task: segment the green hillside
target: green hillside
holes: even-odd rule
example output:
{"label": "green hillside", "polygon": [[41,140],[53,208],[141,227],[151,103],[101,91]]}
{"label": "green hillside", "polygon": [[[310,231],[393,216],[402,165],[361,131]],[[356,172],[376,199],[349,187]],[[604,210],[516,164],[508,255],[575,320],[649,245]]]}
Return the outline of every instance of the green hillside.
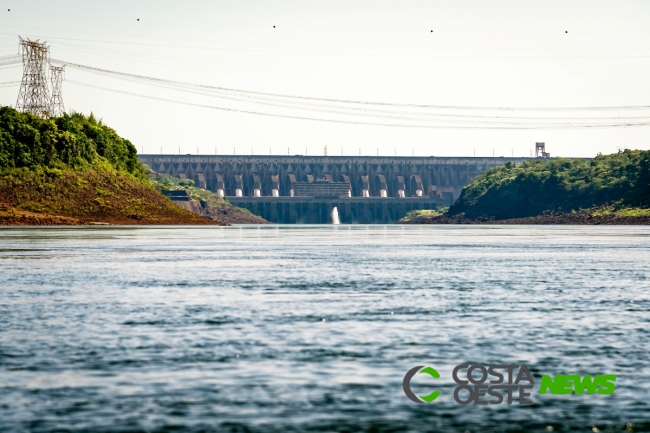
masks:
{"label": "green hillside", "polygon": [[548,211],[568,213],[582,209],[604,206],[612,206],[616,208],[631,207],[650,208],[650,151],[625,150],[612,155],[599,155],[592,160],[559,158],[550,160],[533,160],[517,165],[510,162],[504,166],[490,169],[480,175],[464,188],[460,197],[450,209],[447,215],[451,217],[461,215],[467,218],[487,217],[497,219],[519,218],[539,215]]}
{"label": "green hillside", "polygon": [[136,147],[91,115],[74,114],[52,119],[43,119],[17,111],[10,107],[0,107],[0,224],[82,224],[92,222],[105,222],[119,224],[215,224],[213,222],[182,209],[156,191],[146,177],[147,169],[138,161]]}
{"label": "green hillside", "polygon": [[92,114],[88,117],[77,113],[51,119],[42,119],[26,113],[21,113],[10,107],[0,107],[0,170],[19,168],[51,167],[81,169],[91,168],[123,171],[144,179],[145,169],[138,161],[136,148],[127,140],[120,137],[115,131],[96,119]]}

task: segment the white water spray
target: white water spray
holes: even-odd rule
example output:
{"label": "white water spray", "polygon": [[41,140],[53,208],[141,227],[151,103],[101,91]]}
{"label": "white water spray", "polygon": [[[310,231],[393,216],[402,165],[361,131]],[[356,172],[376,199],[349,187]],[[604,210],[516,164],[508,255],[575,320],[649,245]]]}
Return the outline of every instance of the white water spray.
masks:
{"label": "white water spray", "polygon": [[336,225],[340,224],[340,221],[337,207],[335,205],[332,210],[332,224]]}

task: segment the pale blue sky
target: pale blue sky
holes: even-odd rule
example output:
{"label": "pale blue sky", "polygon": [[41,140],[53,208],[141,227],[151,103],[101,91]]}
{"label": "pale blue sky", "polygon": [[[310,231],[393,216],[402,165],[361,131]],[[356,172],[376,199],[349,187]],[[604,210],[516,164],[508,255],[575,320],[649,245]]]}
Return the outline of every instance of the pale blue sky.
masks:
{"label": "pale blue sky", "polygon": [[[424,104],[478,106],[560,107],[650,105],[650,1],[376,1],[147,1],[0,0],[0,56],[17,52],[17,34],[49,41],[52,58],[124,72],[211,85],[259,91],[331,98]],[[331,154],[363,154],[436,155],[479,156],[503,155],[528,156],[536,141],[545,141],[552,155],[587,156],[615,151],[619,147],[650,149],[650,127],[565,130],[501,130],[411,129],[326,123],[231,113],[129,96],[79,85],[83,83],[178,100],[247,109],[243,104],[160,89],[68,68],[64,85],[65,108],[95,114],[147,153],[192,153],[201,152],[238,153],[277,154],[296,153],[321,154],[326,144]],[[14,106],[19,85],[0,86],[0,103]],[[20,67],[0,68],[0,83],[19,81]],[[650,118],[650,109],[634,114]]]}

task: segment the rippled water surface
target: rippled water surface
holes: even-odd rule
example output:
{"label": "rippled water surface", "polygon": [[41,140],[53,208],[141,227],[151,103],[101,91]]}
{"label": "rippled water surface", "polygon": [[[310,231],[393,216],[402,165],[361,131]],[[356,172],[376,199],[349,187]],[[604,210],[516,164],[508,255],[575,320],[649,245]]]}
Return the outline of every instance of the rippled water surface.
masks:
{"label": "rippled water surface", "polygon": [[[314,431],[545,431],[650,430],[650,227],[402,226],[253,226],[217,228],[0,229],[0,432],[251,431],[259,432]],[[463,406],[454,403],[451,370],[459,363],[527,364],[536,380],[532,406],[507,405]],[[616,391],[610,395],[538,395],[540,374],[617,374]],[[442,395],[431,404],[416,404],[405,397],[401,381],[408,370],[417,365],[433,365],[443,377],[436,380],[418,375],[411,384],[419,396],[439,389]]]}

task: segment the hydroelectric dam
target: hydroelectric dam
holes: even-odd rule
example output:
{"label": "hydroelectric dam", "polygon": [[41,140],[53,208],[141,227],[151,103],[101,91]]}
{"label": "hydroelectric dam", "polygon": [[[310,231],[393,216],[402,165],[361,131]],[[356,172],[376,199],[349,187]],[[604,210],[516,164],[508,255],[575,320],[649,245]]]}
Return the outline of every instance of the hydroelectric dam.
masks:
{"label": "hydroelectric dam", "polygon": [[437,157],[341,156],[207,155],[161,155],[145,154],[139,156],[140,161],[159,174],[166,174],[182,179],[192,179],[197,187],[210,190],[225,197],[236,206],[245,208],[271,222],[290,224],[322,224],[336,222],[337,215],[341,224],[366,224],[395,222],[411,210],[428,209],[450,205],[458,198],[463,187],[482,172],[492,167],[504,165],[509,161],[520,163],[530,158],[488,157]]}

